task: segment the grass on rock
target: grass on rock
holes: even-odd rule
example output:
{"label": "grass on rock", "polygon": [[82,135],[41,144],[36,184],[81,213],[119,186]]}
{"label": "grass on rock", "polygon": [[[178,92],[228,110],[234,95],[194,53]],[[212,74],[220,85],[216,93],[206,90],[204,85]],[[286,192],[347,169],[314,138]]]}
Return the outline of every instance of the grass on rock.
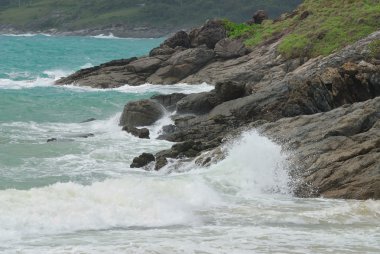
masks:
{"label": "grass on rock", "polygon": [[[268,20],[259,25],[235,24],[226,20],[226,27],[231,38],[243,38],[247,46],[252,47],[263,43],[268,40],[281,35],[283,38],[278,47],[279,52],[288,58],[301,57],[301,56],[314,57],[321,55],[327,55],[364,37],[375,31],[380,29],[380,0],[305,0],[295,12],[281,18],[278,21]],[[305,19],[301,18],[307,11],[309,14]]]}

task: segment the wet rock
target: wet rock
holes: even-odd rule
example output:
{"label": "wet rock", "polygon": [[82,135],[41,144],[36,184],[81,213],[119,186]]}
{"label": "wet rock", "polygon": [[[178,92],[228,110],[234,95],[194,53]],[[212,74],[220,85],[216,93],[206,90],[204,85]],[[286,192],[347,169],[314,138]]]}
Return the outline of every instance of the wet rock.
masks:
{"label": "wet rock", "polygon": [[82,134],[71,135],[68,137],[82,138],[87,138],[96,136],[92,133],[86,133]]}
{"label": "wet rock", "polygon": [[177,129],[176,125],[171,124],[171,125],[162,126],[164,127],[162,129],[163,133],[163,134],[167,134],[174,133]]}
{"label": "wet rock", "polygon": [[144,139],[150,139],[150,133],[148,129],[147,128],[143,128],[139,129],[135,127],[133,127],[126,125],[128,126],[124,126],[122,130],[127,132],[139,138]]}
{"label": "wet rock", "polygon": [[167,158],[163,157],[158,157],[156,161],[155,168],[156,171],[158,171],[162,168],[168,164],[168,162]]}
{"label": "wet rock", "polygon": [[134,158],[133,161],[133,163],[129,166],[132,168],[141,168],[149,164],[150,163],[155,161],[155,156],[149,153],[144,153],[139,156]]}
{"label": "wet rock", "polygon": [[47,143],[53,142],[57,142],[58,141],[57,138],[51,138],[47,140]]}
{"label": "wet rock", "polygon": [[180,128],[184,128],[188,127],[191,120],[196,118],[196,116],[192,115],[181,115],[174,117],[175,126]]}
{"label": "wet rock", "polygon": [[173,94],[165,95],[155,95],[150,98],[155,101],[156,101],[165,107],[167,110],[172,111],[176,110],[176,103],[183,98],[187,96],[186,94],[178,93],[171,93]]}
{"label": "wet rock", "polygon": [[228,38],[220,40],[215,46],[214,50],[217,56],[224,59],[227,59],[239,57],[246,55],[249,51],[241,40],[236,40]]}
{"label": "wet rock", "polygon": [[282,141],[285,148],[291,151],[292,170],[291,174],[295,182],[295,192],[298,197],[316,197],[321,196],[329,198],[362,199],[380,199],[380,97],[368,101],[340,107],[326,113],[282,119],[273,123],[266,124],[261,127],[262,133],[276,140]]}
{"label": "wet rock", "polygon": [[[127,83],[126,81],[124,84],[124,79],[122,78],[122,74],[116,72],[113,76],[113,80],[108,77],[103,77],[111,83],[106,85],[99,77],[104,73],[112,71],[116,71],[122,69],[122,67],[127,66],[131,62],[137,60],[136,56],[131,58],[127,59],[114,60],[104,64],[97,66],[80,70],[69,76],[64,78],[62,78],[55,82],[57,85],[74,84],[80,84],[86,86],[102,88],[109,87],[115,87],[120,86]],[[114,79],[117,78],[117,80]]]}
{"label": "wet rock", "polygon": [[79,123],[86,123],[94,121],[96,121],[96,119],[94,118],[91,118],[87,119]]}
{"label": "wet rock", "polygon": [[162,105],[152,100],[141,100],[139,101],[129,102],[125,107],[120,120],[120,125],[123,126],[137,127],[142,126],[148,126],[152,124],[158,120],[164,115],[165,111]]}

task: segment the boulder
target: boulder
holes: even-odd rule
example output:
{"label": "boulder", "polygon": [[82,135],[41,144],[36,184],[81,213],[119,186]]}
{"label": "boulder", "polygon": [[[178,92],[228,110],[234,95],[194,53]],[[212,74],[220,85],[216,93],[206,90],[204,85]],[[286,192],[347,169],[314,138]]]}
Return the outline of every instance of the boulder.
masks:
{"label": "boulder", "polygon": [[192,94],[191,94],[185,97],[179,101],[177,103],[177,113],[184,114],[189,113],[198,114],[203,114],[207,113],[217,105],[220,103],[220,102],[215,93],[216,92],[202,92],[204,93]]}
{"label": "boulder", "polygon": [[154,84],[171,84],[176,83],[191,74],[197,71],[210,61],[214,56],[214,51],[204,47],[199,47],[178,52],[171,56],[164,64],[165,66],[159,69],[152,75],[148,78],[148,82]]}
{"label": "boulder", "polygon": [[214,49],[216,56],[225,59],[234,58],[246,55],[249,51],[241,40],[236,40],[228,38],[226,38],[221,40],[215,45],[215,49]]}
{"label": "boulder", "polygon": [[155,168],[156,171],[160,170],[162,168],[167,165],[168,161],[167,158],[166,158],[162,156],[160,157],[158,157],[156,161]]}
{"label": "boulder", "polygon": [[173,49],[179,46],[181,47],[188,48],[192,45],[191,44],[189,36],[185,31],[180,31],[176,33],[171,37],[164,41],[163,45],[167,45],[169,47]]}
{"label": "boulder", "polygon": [[263,21],[267,19],[268,19],[268,15],[266,11],[264,10],[259,10],[255,12],[252,18],[255,24],[262,24]]}
{"label": "boulder", "polygon": [[139,129],[135,127],[132,127],[127,125],[123,127],[123,131],[125,131],[139,138],[144,139],[149,139],[150,133],[148,129],[147,128],[143,128]]}
{"label": "boulder", "polygon": [[186,94],[178,93],[172,93],[174,94],[165,95],[161,94],[159,95],[155,95],[150,98],[155,101],[156,101],[162,105],[168,110],[170,111],[174,111],[176,108],[176,103],[183,98],[187,96]]}
{"label": "boulder", "polygon": [[149,153],[144,153],[139,156],[134,158],[133,161],[133,163],[129,166],[132,168],[141,168],[149,164],[150,163],[155,161],[155,156]]}
{"label": "boulder", "polygon": [[142,57],[144,58],[140,58],[130,63],[126,66],[126,69],[132,72],[133,72],[142,73],[140,72],[148,73],[152,73],[159,68],[159,67],[162,62],[162,60],[156,57]]}
{"label": "boulder", "polygon": [[245,90],[245,84],[229,81],[225,81],[227,82],[218,82],[215,86],[215,91],[218,98],[223,102],[236,99],[244,96],[246,91]]}
{"label": "boulder", "polygon": [[155,101],[151,100],[141,100],[139,101],[129,102],[125,107],[121,116],[119,125],[124,126],[136,127],[141,126],[148,126],[152,124],[161,118],[165,114],[165,110],[162,105],[161,105]]}
{"label": "boulder", "polygon": [[204,44],[205,45],[210,49],[214,49],[215,45],[221,40],[227,37],[227,32],[223,23],[223,21],[219,20],[209,20],[211,21],[207,21],[205,25],[204,25],[200,28],[195,29],[191,31],[189,36],[191,41],[191,46],[193,47],[197,47]]}
{"label": "boulder", "polygon": [[149,54],[150,57],[156,56],[169,55],[173,54],[175,51],[176,50],[166,45],[162,45],[159,47],[157,47],[151,50]]}

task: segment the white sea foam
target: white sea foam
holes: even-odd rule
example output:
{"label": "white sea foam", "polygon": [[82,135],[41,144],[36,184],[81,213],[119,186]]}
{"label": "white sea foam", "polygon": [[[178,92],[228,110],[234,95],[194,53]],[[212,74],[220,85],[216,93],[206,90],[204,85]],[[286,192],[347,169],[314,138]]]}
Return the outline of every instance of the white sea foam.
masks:
{"label": "white sea foam", "polygon": [[124,39],[119,37],[114,36],[114,34],[112,33],[107,34],[109,35],[101,34],[95,36],[91,36],[92,38],[103,39]]}
{"label": "white sea foam", "polygon": [[80,230],[94,230],[114,228],[124,228],[133,226],[148,227],[157,227],[175,225],[185,225],[198,224],[202,222],[194,213],[195,209],[205,208],[218,204],[218,198],[215,192],[200,181],[188,181],[175,178],[151,178],[131,175],[125,178],[117,180],[108,180],[104,182],[95,183],[89,186],[85,186],[73,183],[61,183],[46,187],[26,191],[12,190],[0,191],[0,239],[5,239],[10,235],[28,235],[72,232]]}
{"label": "white sea foam", "polygon": [[181,93],[187,94],[205,92],[211,91],[215,87],[206,83],[196,84],[179,83],[174,85],[167,85],[145,84],[137,86],[125,85],[118,88],[110,88],[106,89],[94,88],[84,86],[70,85],[65,85],[61,87],[63,87],[79,91],[98,91],[102,92],[115,91],[126,93],[140,94],[153,92],[162,94]]}
{"label": "white sea foam", "polygon": [[32,37],[40,35],[38,36],[44,36],[48,37],[52,36],[50,34],[42,33],[26,33],[24,34],[0,34],[1,36],[16,37]]}
{"label": "white sea foam", "polygon": [[43,75],[38,77],[28,72],[15,72],[5,74],[10,78],[4,78],[0,79],[0,89],[18,89],[49,86],[53,85],[55,81],[72,73],[72,71],[55,69],[56,70],[47,70],[43,71]]}
{"label": "white sea foam", "polygon": [[0,89],[18,89],[29,88],[45,86],[51,86],[55,79],[51,78],[43,78],[39,77],[33,80],[20,80],[4,79],[0,79]]}

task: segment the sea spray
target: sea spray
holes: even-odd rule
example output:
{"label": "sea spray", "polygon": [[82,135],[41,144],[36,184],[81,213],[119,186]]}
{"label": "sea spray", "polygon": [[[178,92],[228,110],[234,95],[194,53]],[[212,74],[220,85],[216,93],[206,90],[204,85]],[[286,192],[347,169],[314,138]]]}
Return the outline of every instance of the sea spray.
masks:
{"label": "sea spray", "polygon": [[[119,88],[102,90],[72,86],[57,87],[52,84],[62,70],[70,72],[115,59],[147,54],[152,47],[158,46],[163,39],[108,40],[84,37],[48,37],[39,35],[30,37],[0,37],[1,60],[0,68],[0,253],[14,254],[135,253],[304,253],[380,253],[380,201],[356,201],[321,199],[298,199],[289,194],[286,157],[279,146],[252,131],[225,146],[226,158],[208,168],[198,167],[193,163],[185,163],[176,171],[147,172],[128,168],[132,158],[143,152],[153,153],[170,147],[172,143],[156,139],[142,140],[122,132],[118,122],[118,115],[128,101],[148,98],[157,93],[167,94],[174,92],[186,93],[208,91],[214,88],[208,85],[194,86],[179,84],[173,86],[145,85],[137,87],[125,86]],[[71,137],[81,133],[94,133],[93,137],[85,138]],[[46,143],[47,138],[58,137],[58,142]],[[88,118],[97,118],[94,122],[80,123]],[[164,121],[152,128],[160,129]]]}

